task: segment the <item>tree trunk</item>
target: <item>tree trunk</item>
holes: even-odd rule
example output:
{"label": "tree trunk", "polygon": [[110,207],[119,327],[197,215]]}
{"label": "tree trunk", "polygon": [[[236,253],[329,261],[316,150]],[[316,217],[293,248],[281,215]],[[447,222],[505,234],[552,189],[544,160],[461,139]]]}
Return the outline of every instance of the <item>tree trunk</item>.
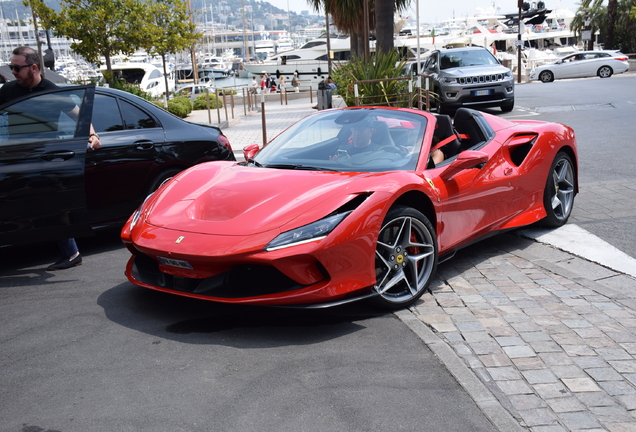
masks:
{"label": "tree trunk", "polygon": [[166,90],[164,96],[164,108],[167,109],[168,107],[168,101],[170,93],[168,81],[168,76],[166,64],[166,57],[165,53],[162,53],[161,56],[163,67],[164,78],[165,88]]}
{"label": "tree trunk", "polygon": [[393,50],[394,46],[393,32],[394,28],[394,12],[395,4],[394,0],[375,0],[375,15],[376,37],[376,53],[387,53]]}
{"label": "tree trunk", "polygon": [[[630,25],[629,26],[631,36],[630,40],[631,44],[630,50],[623,51],[626,52],[632,52],[636,51],[636,16],[632,16],[629,21]],[[636,0],[632,0],[632,12],[636,7]]]}
{"label": "tree trunk", "polygon": [[607,33],[605,39],[604,49],[614,49],[615,47],[614,37],[615,29],[616,17],[618,5],[618,0],[608,0],[607,13]]}
{"label": "tree trunk", "polygon": [[350,47],[351,57],[357,57],[359,54],[358,38],[356,33],[357,32],[353,31],[350,34]]}

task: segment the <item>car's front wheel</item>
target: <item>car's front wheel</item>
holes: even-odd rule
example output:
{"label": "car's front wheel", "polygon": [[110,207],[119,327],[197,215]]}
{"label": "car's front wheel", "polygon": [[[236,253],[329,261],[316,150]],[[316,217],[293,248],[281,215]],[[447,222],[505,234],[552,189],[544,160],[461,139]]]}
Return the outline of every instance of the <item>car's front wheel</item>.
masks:
{"label": "car's front wheel", "polygon": [[545,70],[547,71],[542,71],[539,75],[539,80],[544,83],[548,83],[554,81],[554,75],[551,71]]}
{"label": "car's front wheel", "polygon": [[597,75],[601,78],[608,78],[612,76],[613,72],[612,68],[608,66],[603,66],[598,70]]}
{"label": "car's front wheel", "polygon": [[374,289],[380,294],[373,299],[378,304],[384,308],[393,310],[409,306],[424,294],[436,270],[438,255],[436,236],[433,227],[428,218],[418,211],[409,207],[398,206],[389,211],[379,234],[376,249],[375,264],[376,282]]}
{"label": "car's front wheel", "polygon": [[514,100],[512,100],[512,101],[504,103],[500,106],[502,112],[510,112],[513,110],[514,106]]}
{"label": "car's front wheel", "polygon": [[546,210],[547,216],[543,219],[542,224],[549,227],[558,227],[564,225],[570,216],[572,211],[576,188],[576,180],[574,166],[570,157],[564,152],[559,152],[552,163],[544,192],[544,205]]}

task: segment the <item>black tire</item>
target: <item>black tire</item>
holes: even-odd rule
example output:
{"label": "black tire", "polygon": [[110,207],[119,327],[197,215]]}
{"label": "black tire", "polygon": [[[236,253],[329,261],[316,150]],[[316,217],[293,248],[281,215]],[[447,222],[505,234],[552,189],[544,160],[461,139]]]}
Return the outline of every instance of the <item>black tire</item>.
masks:
{"label": "black tire", "polygon": [[608,78],[612,76],[613,72],[612,68],[609,66],[601,66],[597,72],[597,75],[601,78]]}
{"label": "black tire", "polygon": [[183,170],[179,168],[170,168],[163,171],[156,176],[150,184],[147,190],[147,195],[148,195],[156,191],[163,183]]}
{"label": "black tire", "polygon": [[544,192],[544,204],[547,215],[541,222],[542,225],[549,227],[558,227],[564,225],[570,216],[572,211],[576,188],[576,182],[575,169],[570,156],[563,152],[559,152],[552,163]]}
{"label": "black tire", "polygon": [[375,304],[385,309],[394,310],[410,306],[426,292],[429,284],[436,271],[438,256],[437,243],[434,228],[430,222],[421,212],[409,207],[397,206],[389,211],[380,231],[376,247],[376,284],[373,288],[381,294],[373,298]]}
{"label": "black tire", "polygon": [[539,74],[539,80],[545,83],[553,82],[554,80],[554,75],[551,71],[547,70],[543,71]]}
{"label": "black tire", "polygon": [[514,99],[513,101],[507,102],[501,105],[500,107],[503,113],[504,112],[510,112],[513,110],[514,106]]}

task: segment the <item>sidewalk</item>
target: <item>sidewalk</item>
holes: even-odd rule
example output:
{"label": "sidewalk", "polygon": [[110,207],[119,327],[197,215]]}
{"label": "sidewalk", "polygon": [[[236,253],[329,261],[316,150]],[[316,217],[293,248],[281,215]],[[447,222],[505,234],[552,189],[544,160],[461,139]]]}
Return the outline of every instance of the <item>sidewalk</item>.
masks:
{"label": "sidewalk", "polygon": [[[522,229],[514,234],[500,235],[460,251],[453,259],[439,266],[437,279],[431,284],[431,293],[424,295],[411,310],[396,312],[397,316],[423,340],[468,392],[499,431],[563,432],[567,431],[610,432],[636,431],[636,278],[586,260],[548,245],[524,238]],[[583,185],[569,226],[615,213],[617,209],[595,198],[601,193],[606,197],[609,189],[624,205],[625,185],[616,182],[599,185]],[[266,103],[267,137],[272,138],[297,120],[316,111],[307,97],[281,106],[278,100]],[[253,143],[262,144],[260,111],[244,117],[242,105],[234,111],[240,119],[222,131],[228,136],[238,158],[243,147]],[[207,122],[207,112],[192,114],[187,120]],[[620,209],[631,213],[633,209]]]}
{"label": "sidewalk", "polygon": [[[306,98],[293,99],[289,98],[287,105],[281,105],[279,95],[268,95],[268,99],[265,104],[266,124],[266,137],[268,142],[285,129],[305,116],[317,112],[312,108],[317,102],[315,97],[312,104],[308,94]],[[260,111],[252,111],[245,115],[243,105],[236,105],[234,111],[235,118],[231,120],[231,114],[228,110],[229,125],[221,125],[222,131],[229,139],[237,159],[242,159],[242,149],[251,144],[263,145],[262,126],[262,118],[260,110],[260,102],[256,105]],[[185,120],[195,122],[208,123],[208,110],[198,110],[191,113]],[[212,124],[217,124],[218,118],[216,111],[211,111]],[[225,121],[225,114],[221,109],[221,118]]]}

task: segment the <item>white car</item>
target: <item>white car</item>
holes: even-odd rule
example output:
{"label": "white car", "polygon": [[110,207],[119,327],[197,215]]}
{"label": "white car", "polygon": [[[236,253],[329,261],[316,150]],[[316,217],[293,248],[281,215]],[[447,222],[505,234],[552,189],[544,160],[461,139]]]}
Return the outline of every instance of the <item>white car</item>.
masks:
{"label": "white car", "polygon": [[539,80],[545,83],[551,82],[555,79],[587,77],[598,76],[602,78],[608,78],[613,74],[623,73],[629,69],[628,56],[617,51],[583,51],[568,55],[552,63],[533,68],[529,76],[529,80]]}
{"label": "white car", "polygon": [[177,88],[175,94],[178,96],[184,96],[188,97],[193,100],[202,95],[206,93],[206,89],[210,95],[215,94],[215,87],[210,86],[202,84],[186,84],[188,85],[181,86]]}

